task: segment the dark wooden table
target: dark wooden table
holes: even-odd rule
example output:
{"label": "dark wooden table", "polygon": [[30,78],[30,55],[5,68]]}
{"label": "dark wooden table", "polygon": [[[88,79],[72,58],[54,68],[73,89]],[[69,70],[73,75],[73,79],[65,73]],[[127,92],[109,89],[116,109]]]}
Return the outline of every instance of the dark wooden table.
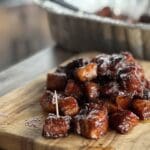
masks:
{"label": "dark wooden table", "polygon": [[39,75],[55,67],[65,60],[74,55],[75,53],[65,51],[61,49],[52,47],[50,48],[49,48],[42,50],[36,54],[13,66],[4,71],[0,72],[0,96],[1,96],[9,92],[14,89],[19,87],[32,80],[33,80]]}

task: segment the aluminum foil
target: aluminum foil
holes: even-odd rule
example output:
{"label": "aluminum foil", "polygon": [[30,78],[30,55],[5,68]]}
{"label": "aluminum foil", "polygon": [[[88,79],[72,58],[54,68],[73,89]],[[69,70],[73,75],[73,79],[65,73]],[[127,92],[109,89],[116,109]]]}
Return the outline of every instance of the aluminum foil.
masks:
{"label": "aluminum foil", "polygon": [[145,59],[150,60],[150,24],[138,23],[135,24],[120,20],[116,20],[109,18],[97,16],[92,12],[94,12],[106,6],[110,6],[117,13],[125,14],[135,19],[139,18],[143,13],[150,14],[150,1],[148,0],[103,0],[97,1],[99,0],[82,0],[82,4],[80,0],[65,0],[71,3],[81,9],[77,12],[76,12],[49,1],[38,0],[34,0],[37,4],[46,10],[48,14],[48,18],[51,32],[56,42],[65,48],[72,51],[78,51],[99,50],[100,52],[113,53],[123,51],[129,51],[136,57],[140,59]]}

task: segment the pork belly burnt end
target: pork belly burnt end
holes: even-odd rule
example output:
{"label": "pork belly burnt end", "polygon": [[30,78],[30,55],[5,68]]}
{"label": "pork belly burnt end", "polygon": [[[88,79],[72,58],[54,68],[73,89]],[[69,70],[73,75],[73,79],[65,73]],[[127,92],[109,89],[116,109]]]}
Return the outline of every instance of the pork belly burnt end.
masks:
{"label": "pork belly burnt end", "polygon": [[122,107],[127,107],[127,102],[123,101],[119,102],[120,103],[115,102],[110,99],[108,100],[109,99],[104,99],[102,100],[101,100],[97,103],[100,103],[102,101],[106,107],[108,111],[108,113],[109,115],[118,111],[119,110],[123,110],[124,108]]}
{"label": "pork belly burnt end", "polygon": [[[94,62],[98,64],[98,77],[100,81],[101,79],[103,83],[104,82],[104,83],[109,81],[116,78],[116,74],[118,67],[123,60],[123,56],[122,54],[116,55],[118,54],[110,55],[103,54],[99,55],[92,59],[92,62]],[[105,82],[104,81],[102,80],[105,80]]]}
{"label": "pork belly burnt end", "polygon": [[60,91],[58,90],[64,90],[65,86],[66,86],[67,78],[66,79],[66,74],[62,73],[48,73],[47,78],[47,90],[53,90],[51,91],[56,90]]}
{"label": "pork belly burnt end", "polygon": [[52,101],[53,97],[53,92],[47,91],[45,91],[45,92],[41,98],[40,99],[40,104],[43,110],[47,112],[54,113],[55,111],[55,106]]}
{"label": "pork belly burnt end", "polygon": [[130,107],[132,99],[130,97],[126,96],[118,96],[117,95],[116,100],[115,102],[118,107],[118,108],[123,109],[128,109]]}
{"label": "pork belly burnt end", "polygon": [[100,100],[96,102],[99,103],[104,103],[104,104],[107,108],[109,114],[111,114],[117,112],[118,110],[122,110],[127,109],[130,107],[131,99],[129,97],[125,96],[117,96],[115,100],[113,99],[111,99],[111,97],[108,99],[98,99]]}
{"label": "pork belly burnt end", "polygon": [[124,68],[125,67],[130,64],[138,66],[137,62],[135,60],[131,54],[126,52],[122,52],[124,53],[118,54],[109,55],[103,54],[99,55],[92,59],[92,63],[93,62],[97,63],[98,67],[98,78],[104,82],[103,80],[104,78],[106,83],[107,82],[111,80],[113,80],[117,78],[117,75],[119,70]]}
{"label": "pork belly burnt end", "polygon": [[111,114],[118,111],[119,109],[117,105],[111,101],[110,100],[106,100],[104,103],[107,108],[109,114]]}
{"label": "pork belly burnt end", "polygon": [[79,112],[79,108],[78,103],[76,99],[70,96],[71,97],[66,97],[61,99],[59,103],[60,111],[65,115],[73,116],[77,114]]}
{"label": "pork belly burnt end", "polygon": [[122,66],[121,64],[122,68],[124,64],[133,64],[137,63],[135,59],[134,58],[131,53],[127,52],[123,52],[121,53],[123,56]]}
{"label": "pork belly burnt end", "polygon": [[103,54],[97,56],[92,59],[87,61],[84,59],[78,59],[71,62],[68,65],[61,67],[54,72],[56,73],[49,73],[47,77],[47,90],[41,98],[40,102],[43,109],[48,112],[55,114],[55,104],[53,104],[53,98],[55,89],[57,91],[58,103],[60,114],[65,116],[56,117],[56,115],[50,114],[48,118],[47,118],[43,127],[43,136],[51,138],[55,138],[59,137],[66,136],[70,128],[70,120],[71,122],[71,132],[74,128],[75,132],[87,138],[97,139],[107,132],[108,128],[108,117],[109,119],[109,126],[117,131],[122,134],[127,132],[133,128],[138,122],[139,118],[143,120],[150,119],[150,81],[146,80],[143,69],[133,57],[132,55],[126,52],[122,52],[124,53],[111,55]]}
{"label": "pork belly burnt end", "polygon": [[80,58],[75,60],[74,60],[71,62],[67,64],[65,68],[68,79],[74,79],[74,75],[75,69],[83,66],[88,64],[89,60],[87,59]]}
{"label": "pork belly burnt end", "polygon": [[81,134],[83,136],[87,138],[96,139],[100,138],[101,136],[107,132],[108,128],[108,121],[107,110],[105,106],[104,105],[100,105],[93,103],[88,103],[85,108],[81,110],[79,114],[74,117],[74,122],[75,130],[77,134]]}
{"label": "pork belly burnt end", "polygon": [[137,114],[140,118],[142,120],[146,120],[150,119],[150,100],[149,100],[135,99],[137,100],[133,100],[132,105],[133,112]]}
{"label": "pork belly burnt end", "polygon": [[70,79],[71,80],[68,80],[65,90],[65,94],[68,96],[72,96],[78,99],[83,95],[82,91],[80,87],[75,81]]}
{"label": "pork belly burnt end", "polygon": [[143,82],[144,78],[143,71],[144,70],[140,69],[140,66],[132,65],[127,65],[127,66],[121,69],[121,71],[120,69],[118,74],[119,80],[119,81],[121,84],[121,85],[125,91],[126,91],[132,95],[136,95],[140,93],[142,93],[143,89],[143,84],[144,84]]}
{"label": "pork belly burnt end", "polygon": [[97,83],[91,82],[86,82],[84,88],[85,94],[89,101],[90,102],[94,101],[93,102],[99,97],[99,85]]}
{"label": "pork belly burnt end", "polygon": [[68,132],[70,128],[70,122],[71,118],[68,116],[63,116],[57,117],[57,116],[53,114],[49,114],[46,120],[45,119],[45,124],[43,126],[43,131],[42,135],[47,138],[54,138],[63,137],[68,135]]}
{"label": "pork belly burnt end", "polygon": [[78,80],[83,82],[88,81],[89,81],[96,78],[97,76],[97,64],[95,63],[90,63],[82,67],[77,68],[75,71],[75,75]]}
{"label": "pork belly burnt end", "polygon": [[126,133],[132,129],[139,121],[139,119],[135,114],[130,111],[126,110],[122,110],[118,111],[114,113],[111,115],[110,116],[109,120],[110,126],[111,128],[116,130],[118,132],[122,134]]}
{"label": "pork belly burnt end", "polygon": [[106,84],[105,83],[102,87],[101,85],[100,92],[100,96],[104,97],[109,98],[112,100],[115,100],[117,96],[118,94],[119,96],[119,92],[121,92],[119,88],[119,86],[117,82],[110,82]]}

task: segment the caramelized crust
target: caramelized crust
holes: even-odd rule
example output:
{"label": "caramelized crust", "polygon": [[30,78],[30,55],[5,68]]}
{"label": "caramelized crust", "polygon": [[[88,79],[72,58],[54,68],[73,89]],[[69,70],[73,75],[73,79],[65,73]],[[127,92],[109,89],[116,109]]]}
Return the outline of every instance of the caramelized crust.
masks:
{"label": "caramelized crust", "polygon": [[118,94],[119,96],[119,92],[121,92],[119,88],[119,86],[117,82],[110,82],[106,84],[102,86],[101,85],[100,91],[100,95],[104,97],[109,98],[113,100],[115,100],[117,96]]}
{"label": "caramelized crust", "polygon": [[150,119],[150,100],[147,100],[137,99],[132,102],[132,106],[133,112],[134,112],[139,116],[141,120],[146,120]]}
{"label": "caramelized crust", "polygon": [[[55,113],[55,108],[56,110],[55,106],[55,102],[53,100],[54,93],[50,91],[45,91],[45,92],[40,99],[40,103],[43,110],[50,113]],[[63,93],[57,93],[58,103],[60,103],[60,100],[64,98],[64,97]]]}
{"label": "caramelized crust", "polygon": [[90,102],[95,101],[99,96],[99,85],[96,83],[92,82],[89,82],[85,83],[85,93],[89,101]]}
{"label": "caramelized crust", "polygon": [[43,110],[47,112],[54,113],[55,113],[55,106],[52,101],[53,96],[53,92],[46,91],[40,99],[40,103]]}
{"label": "caramelized crust", "polygon": [[110,127],[114,129],[118,132],[122,134],[126,133],[132,129],[139,121],[139,119],[135,114],[130,111],[126,110],[122,110],[112,114],[109,119]]}
{"label": "caramelized crust", "polygon": [[101,137],[101,136],[107,132],[108,128],[108,121],[107,110],[105,106],[100,105],[92,103],[86,105],[85,109],[82,109],[79,114],[74,117],[74,120],[75,130],[77,134],[81,134],[83,136],[87,138],[97,139]]}
{"label": "caramelized crust", "polygon": [[64,90],[64,89],[66,85],[67,79],[65,74],[63,73],[48,73],[47,78],[47,90],[53,90],[51,91],[58,90]]}
{"label": "caramelized crust", "polygon": [[[125,64],[136,64],[137,63],[136,60],[133,58],[133,56],[131,55],[131,53],[128,52],[122,52],[121,54],[122,54],[123,57],[123,62],[122,65],[123,65],[123,63]],[[122,66],[122,67],[124,67]]]}
{"label": "caramelized crust", "polygon": [[125,91],[126,91],[132,95],[135,94],[133,95],[140,93],[142,93],[143,89],[143,70],[141,70],[137,67],[139,66],[131,65],[126,66],[125,68],[123,68],[120,70],[118,76],[119,74],[119,78],[121,85]]}
{"label": "caramelized crust", "polygon": [[49,138],[54,138],[63,137],[68,135],[68,132],[70,128],[70,122],[71,118],[68,116],[63,116],[57,117],[57,116],[53,114],[49,114],[46,120],[45,119],[45,124],[43,126],[43,133],[42,133],[44,137]]}
{"label": "caramelized crust", "polygon": [[90,63],[82,67],[77,68],[75,72],[75,75],[79,81],[86,82],[84,81],[89,81],[96,78],[97,76],[97,64],[95,63]]}
{"label": "caramelized crust", "polygon": [[117,105],[109,100],[106,100],[104,103],[107,109],[109,114],[111,114],[117,112],[119,109]]}
{"label": "caramelized crust", "polygon": [[60,110],[63,114],[63,115],[74,116],[75,115],[79,112],[79,108],[78,103],[76,99],[70,96],[71,97],[66,97],[60,100],[59,104]]}
{"label": "caramelized crust", "polygon": [[68,79],[74,79],[74,75],[75,69],[83,66],[88,64],[89,60],[87,59],[80,58],[75,60],[74,60],[68,64],[67,64],[66,68],[66,72]]}
{"label": "caramelized crust", "polygon": [[79,99],[83,94],[80,87],[75,81],[70,79],[71,80],[68,80],[65,90],[65,94],[68,96],[71,96],[76,98]]}
{"label": "caramelized crust", "polygon": [[92,59],[92,62],[99,64],[98,65],[97,71],[98,75],[99,78],[103,76],[107,76],[107,78],[110,74],[109,65],[110,67],[110,55],[102,54],[100,55],[99,55]]}
{"label": "caramelized crust", "polygon": [[116,98],[116,102],[117,106],[121,109],[128,109],[130,106],[132,100],[128,97],[126,96],[117,96]]}

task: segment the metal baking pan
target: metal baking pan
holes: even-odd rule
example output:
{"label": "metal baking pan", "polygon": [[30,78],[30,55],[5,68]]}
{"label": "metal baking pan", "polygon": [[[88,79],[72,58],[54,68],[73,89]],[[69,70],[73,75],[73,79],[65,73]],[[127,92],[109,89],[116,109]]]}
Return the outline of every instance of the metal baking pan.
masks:
{"label": "metal baking pan", "polygon": [[[111,53],[123,51],[128,51],[132,53],[136,58],[150,60],[150,24],[137,23],[135,24],[119,20],[116,20],[109,18],[97,16],[89,11],[89,13],[85,13],[83,10],[76,12],[70,9],[61,6],[50,1],[34,0],[36,3],[47,11],[50,28],[53,37],[56,42],[63,47],[69,50],[76,51],[100,50],[100,52]],[[131,8],[130,0],[128,0],[124,6],[127,6],[122,9],[127,11],[124,13],[129,13],[128,15],[136,18],[137,13],[139,16],[143,11],[147,10],[148,14],[150,9],[145,7],[150,5],[146,3],[150,1],[148,0],[142,0],[146,2],[141,4],[142,1],[132,0],[132,6],[134,2],[138,1],[137,6]],[[109,6],[109,3],[106,5]]]}

